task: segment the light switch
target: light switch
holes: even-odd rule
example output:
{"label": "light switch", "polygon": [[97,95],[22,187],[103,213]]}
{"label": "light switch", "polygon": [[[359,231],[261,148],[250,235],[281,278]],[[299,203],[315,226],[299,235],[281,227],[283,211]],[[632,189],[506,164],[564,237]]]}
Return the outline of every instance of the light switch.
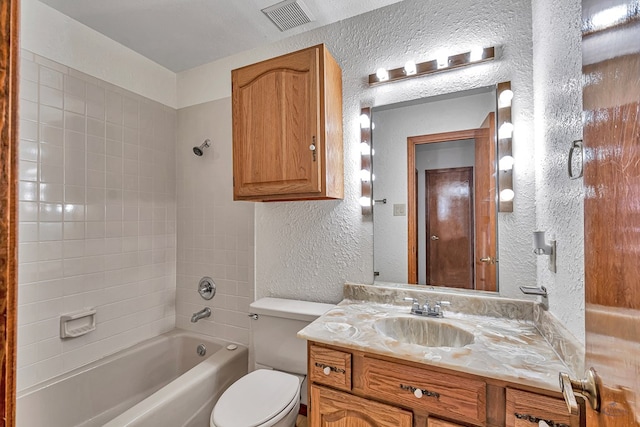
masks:
{"label": "light switch", "polygon": [[393,207],[393,215],[396,216],[406,216],[406,204],[394,204]]}

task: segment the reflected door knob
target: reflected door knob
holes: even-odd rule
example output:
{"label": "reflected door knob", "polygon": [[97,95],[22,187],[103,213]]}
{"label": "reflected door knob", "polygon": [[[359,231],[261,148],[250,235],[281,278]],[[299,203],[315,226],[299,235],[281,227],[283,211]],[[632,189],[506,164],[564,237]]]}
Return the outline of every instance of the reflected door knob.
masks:
{"label": "reflected door knob", "polygon": [[435,241],[439,240],[439,237],[435,235],[433,235],[429,238],[433,241]]}

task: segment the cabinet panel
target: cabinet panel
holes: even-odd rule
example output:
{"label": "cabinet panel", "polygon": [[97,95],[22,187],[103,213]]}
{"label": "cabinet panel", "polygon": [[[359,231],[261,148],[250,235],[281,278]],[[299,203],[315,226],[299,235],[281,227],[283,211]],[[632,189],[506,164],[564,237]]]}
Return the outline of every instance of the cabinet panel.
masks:
{"label": "cabinet panel", "polygon": [[544,420],[552,427],[570,427],[577,426],[579,421],[578,417],[572,418],[568,412],[564,400],[508,388],[506,395],[506,427],[533,427],[538,425],[539,419]]}
{"label": "cabinet panel", "polygon": [[325,198],[342,198],[343,187],[342,110],[341,71],[324,46],[319,45],[232,71],[234,200],[283,200]]}
{"label": "cabinet panel", "polygon": [[330,386],[344,390],[351,391],[351,354],[344,352],[325,348],[317,346],[311,346],[309,355],[311,362],[309,368],[310,381]]}
{"label": "cabinet panel", "polygon": [[464,427],[462,425],[442,420],[434,418],[429,418],[428,421],[428,427]]}
{"label": "cabinet panel", "polygon": [[363,376],[363,389],[367,395],[386,401],[396,403],[405,407],[423,410],[438,415],[480,425],[485,424],[486,414],[486,384],[482,381],[435,372],[424,369],[364,357]]}
{"label": "cabinet panel", "polygon": [[354,396],[341,392],[317,386],[311,386],[311,427],[412,427],[412,414],[407,411],[387,405]]}

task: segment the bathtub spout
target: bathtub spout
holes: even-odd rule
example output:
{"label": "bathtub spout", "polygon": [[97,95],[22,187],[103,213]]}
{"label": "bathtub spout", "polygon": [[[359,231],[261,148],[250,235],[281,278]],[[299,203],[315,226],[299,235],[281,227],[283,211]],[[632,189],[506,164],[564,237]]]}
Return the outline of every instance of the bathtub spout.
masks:
{"label": "bathtub spout", "polygon": [[192,323],[196,323],[199,319],[207,318],[211,316],[211,311],[209,307],[205,307],[204,309],[197,312],[192,315],[191,320]]}

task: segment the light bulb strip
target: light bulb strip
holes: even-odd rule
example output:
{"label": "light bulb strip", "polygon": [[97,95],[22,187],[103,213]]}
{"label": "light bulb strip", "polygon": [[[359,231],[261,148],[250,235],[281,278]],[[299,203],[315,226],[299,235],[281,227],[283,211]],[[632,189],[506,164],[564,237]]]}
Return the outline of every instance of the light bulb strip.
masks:
{"label": "light bulb strip", "polygon": [[[370,175],[368,179],[360,179],[361,183],[361,197],[360,202],[362,211],[362,215],[367,215],[372,213],[372,208],[373,204],[372,199],[372,180]],[[367,107],[361,108],[361,133],[360,144],[367,143],[371,148],[371,128],[370,124],[371,120],[371,108]],[[361,170],[369,171],[369,175],[372,169],[372,159],[371,150],[368,151],[360,149],[361,165]],[[366,116],[369,120],[368,126],[364,126],[363,119]]]}
{"label": "light bulb strip", "polygon": [[378,72],[369,75],[369,85],[373,86],[384,83],[406,79],[449,70],[489,61],[495,59],[495,47],[489,47],[482,50],[482,55],[477,55],[478,59],[472,61],[472,56],[476,53],[469,52],[448,56],[447,64],[443,67],[438,68],[438,59],[434,59],[429,61],[415,64],[416,70],[415,74],[407,74],[404,67],[387,70],[387,79],[379,79]]}
{"label": "light bulb strip", "polygon": [[[503,193],[504,189],[514,191],[513,184],[513,172],[514,164],[509,169],[503,170],[498,169],[498,212],[513,212],[514,200],[517,195],[512,198],[503,196],[513,194],[508,191]],[[496,96],[498,104],[497,113],[497,129],[504,129],[504,125],[513,127],[511,101],[502,105],[499,102],[501,94],[507,90],[511,91],[511,86],[510,82],[498,83]],[[502,132],[502,136],[498,131],[497,140],[497,158],[502,159],[508,156],[513,158],[512,148],[513,144],[513,132]]]}

